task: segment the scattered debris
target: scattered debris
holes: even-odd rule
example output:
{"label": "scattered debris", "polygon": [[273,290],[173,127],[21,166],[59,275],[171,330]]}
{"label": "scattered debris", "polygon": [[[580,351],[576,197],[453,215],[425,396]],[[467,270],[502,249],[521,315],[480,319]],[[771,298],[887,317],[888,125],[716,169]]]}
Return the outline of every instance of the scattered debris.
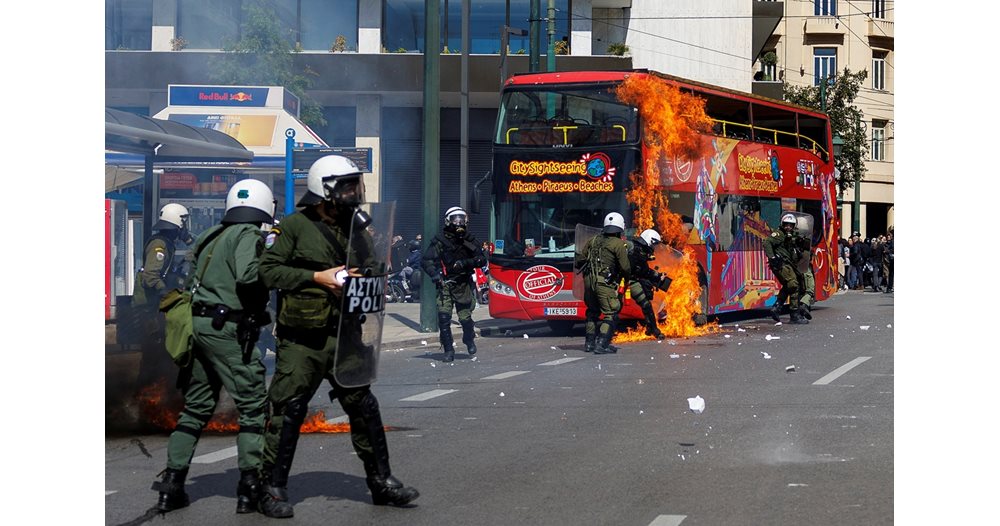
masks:
{"label": "scattered debris", "polygon": [[501,397],[505,397],[505,393],[504,392],[500,392],[499,396]]}
{"label": "scattered debris", "polygon": [[737,328],[738,332],[746,332],[746,329],[741,328]]}
{"label": "scattered debris", "polygon": [[891,330],[892,326],[891,324],[887,324],[887,328],[890,328]]}
{"label": "scattered debris", "polygon": [[852,316],[848,315],[847,314],[846,319],[850,320],[852,318],[850,317]]}
{"label": "scattered debris", "polygon": [[553,350],[557,350],[558,352],[559,348],[555,346],[551,346],[549,347]]}
{"label": "scattered debris", "polygon": [[770,355],[766,352],[761,352],[762,355],[764,359],[771,359],[771,355]]}
{"label": "scattered debris", "polygon": [[504,335],[507,336],[511,336],[512,334],[512,330],[508,329],[506,329]]}
{"label": "scattered debris", "polygon": [[523,338],[526,339],[530,338],[529,337],[526,333],[524,335],[523,333]]}
{"label": "scattered debris", "polygon": [[785,371],[790,373],[791,372],[795,372],[796,368],[794,365],[790,365],[785,368]]}
{"label": "scattered debris", "polygon": [[436,363],[432,362],[430,364],[431,367],[436,367]]}
{"label": "scattered debris", "polygon": [[859,327],[862,330],[867,330],[871,327],[868,325],[863,325]]}
{"label": "scattered debris", "polygon": [[779,321],[775,323],[774,326],[781,326],[783,323],[780,321]]}
{"label": "scattered debris", "polygon": [[668,343],[670,345],[676,345],[676,341],[674,340],[668,340],[667,344]]}
{"label": "scattered debris", "polygon": [[692,398],[688,398],[689,406],[690,410],[697,414],[699,414],[703,412],[705,408],[705,400],[700,397],[700,395],[696,395],[696,396]]}
{"label": "scattered debris", "polygon": [[673,359],[678,358],[681,356],[678,354],[670,354],[669,357]]}
{"label": "scattered debris", "polygon": [[765,339],[768,341],[780,339],[780,337],[778,336],[773,336],[769,334],[765,336]]}
{"label": "scattered debris", "polygon": [[731,338],[731,335],[727,334],[723,336],[725,337],[723,338],[729,339],[727,338]]}
{"label": "scattered debris", "polygon": [[425,346],[429,344],[427,342],[426,340],[422,340],[421,343],[421,345]]}

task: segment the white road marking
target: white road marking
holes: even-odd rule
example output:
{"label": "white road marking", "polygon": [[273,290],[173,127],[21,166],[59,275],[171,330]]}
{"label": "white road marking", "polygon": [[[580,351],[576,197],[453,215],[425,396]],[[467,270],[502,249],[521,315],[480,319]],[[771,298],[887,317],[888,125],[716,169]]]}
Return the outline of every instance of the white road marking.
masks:
{"label": "white road marking", "polygon": [[523,374],[529,373],[531,371],[510,371],[482,378],[482,380],[499,380],[509,378]]}
{"label": "white road marking", "polygon": [[836,379],[862,363],[870,359],[872,357],[866,357],[862,356],[855,359],[840,367],[828,374],[813,383],[813,385],[827,385]]}
{"label": "white road marking", "polygon": [[425,401],[434,398],[452,393],[458,391],[454,389],[437,389],[430,391],[415,395],[399,400],[403,402],[410,401]]}
{"label": "white road marking", "polygon": [[117,493],[118,490],[106,490],[105,495],[107,496],[112,494]]}
{"label": "white road marking", "polygon": [[585,359],[582,357],[567,357],[560,359],[556,360],[539,364],[539,366],[543,366],[558,365],[575,361]]}
{"label": "white road marking", "polygon": [[192,463],[201,464],[209,464],[237,456],[238,453],[237,446],[232,446],[232,447],[192,458]]}
{"label": "white road marking", "polygon": [[679,526],[686,517],[686,515],[658,515],[648,526]]}

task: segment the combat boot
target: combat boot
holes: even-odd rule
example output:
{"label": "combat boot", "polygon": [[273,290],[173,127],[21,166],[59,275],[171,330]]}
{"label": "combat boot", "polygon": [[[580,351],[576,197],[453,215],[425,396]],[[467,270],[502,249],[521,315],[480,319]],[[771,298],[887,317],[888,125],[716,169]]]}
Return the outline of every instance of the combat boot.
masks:
{"label": "combat boot", "polygon": [[454,362],[454,349],[453,344],[449,343],[444,344],[444,353],[443,362]]}
{"label": "combat boot", "polygon": [[451,320],[450,316],[445,316],[439,315],[439,330],[440,340],[444,353],[443,362],[454,362],[454,341],[450,327]]}
{"label": "combat boot", "polygon": [[378,406],[377,399],[369,392],[356,408],[352,407],[349,412],[351,416],[352,434],[357,424],[359,431],[365,435],[372,451],[356,447],[356,451],[363,463],[366,474],[366,484],[371,492],[373,505],[405,506],[420,496],[415,488],[407,487],[391,473],[386,437]]}
{"label": "combat boot", "polygon": [[799,309],[796,309],[791,311],[790,318],[790,324],[807,324],[810,322],[802,316]]}
{"label": "combat boot", "polygon": [[586,336],[584,352],[591,353],[595,351],[596,345],[596,334],[590,334]]}
{"label": "combat boot", "polygon": [[188,496],[184,490],[184,483],[189,469],[179,470],[168,468],[163,471],[162,480],[153,483],[151,489],[159,491],[159,496],[156,509],[161,512],[167,512],[186,507],[190,504]]}
{"label": "combat boot", "polygon": [[801,316],[808,320],[812,319],[810,306],[804,303],[800,303],[798,311]]}
{"label": "combat boot", "polygon": [[659,330],[658,326],[652,325],[647,327],[645,334],[649,336],[652,336],[659,341],[665,339],[665,335]]}
{"label": "combat boot", "polygon": [[470,356],[475,355],[477,351],[477,348],[474,341],[475,337],[474,324],[473,320],[470,319],[466,321],[460,321],[463,331],[463,342],[466,346]]}
{"label": "combat boot", "polygon": [[294,516],[294,508],[288,501],[287,488],[283,487],[272,486],[269,482],[264,482],[261,487],[261,495],[258,504],[258,510],[267,517],[276,518],[289,518]]}
{"label": "combat boot", "polygon": [[610,334],[597,336],[596,347],[593,352],[595,355],[600,354],[610,354],[617,353],[618,348],[609,344],[613,336]]}
{"label": "combat boot", "polygon": [[779,316],[781,312],[781,303],[776,303],[770,310],[770,316],[775,322],[779,322],[780,320]]}
{"label": "combat boot", "polygon": [[258,504],[260,497],[261,484],[256,470],[242,470],[240,479],[237,488],[237,507],[236,512],[239,514],[251,513],[257,511]]}

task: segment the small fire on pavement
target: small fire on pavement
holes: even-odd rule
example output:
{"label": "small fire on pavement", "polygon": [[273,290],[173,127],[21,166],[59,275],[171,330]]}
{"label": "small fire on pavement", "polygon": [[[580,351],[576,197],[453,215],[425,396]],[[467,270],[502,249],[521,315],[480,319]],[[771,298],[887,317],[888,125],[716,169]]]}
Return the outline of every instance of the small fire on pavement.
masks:
{"label": "small fire on pavement", "polygon": [[[166,397],[166,380],[162,380],[142,389],[139,394],[139,399],[142,413],[150,424],[156,427],[171,431],[176,427],[178,412],[164,404]],[[350,425],[345,422],[329,423],[323,410],[318,410],[306,418],[301,428],[301,433],[346,433],[350,431]],[[234,413],[216,413],[205,427],[203,431],[221,433],[235,433],[239,431],[238,416]],[[391,430],[390,426],[385,426],[385,430]]]}

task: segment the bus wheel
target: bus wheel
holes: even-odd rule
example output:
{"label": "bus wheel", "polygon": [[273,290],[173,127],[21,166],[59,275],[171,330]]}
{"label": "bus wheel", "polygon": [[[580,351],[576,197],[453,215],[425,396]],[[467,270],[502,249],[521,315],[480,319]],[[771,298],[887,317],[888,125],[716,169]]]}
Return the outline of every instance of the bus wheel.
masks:
{"label": "bus wheel", "polygon": [[551,330],[556,336],[569,336],[576,322],[573,320],[546,320]]}
{"label": "bus wheel", "polygon": [[696,326],[700,327],[708,323],[707,315],[703,314],[696,314],[693,316],[693,320]]}

